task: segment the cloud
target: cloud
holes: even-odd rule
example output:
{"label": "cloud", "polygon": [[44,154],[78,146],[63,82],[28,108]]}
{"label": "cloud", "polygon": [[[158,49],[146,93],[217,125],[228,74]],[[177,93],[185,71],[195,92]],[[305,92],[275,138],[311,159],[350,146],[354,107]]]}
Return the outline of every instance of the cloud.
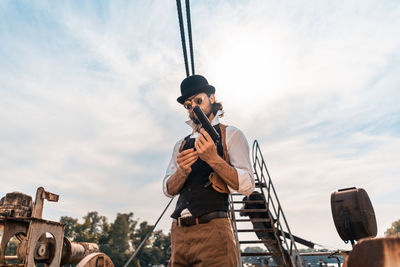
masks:
{"label": "cloud", "polygon": [[[147,1],[123,2],[115,1],[111,4],[70,2],[56,3],[44,1],[40,3],[25,3],[1,2],[0,7],[0,38],[8,41],[0,43],[0,174],[3,194],[17,190],[34,195],[36,187],[42,185],[48,190],[61,195],[60,202],[46,204],[45,215],[55,219],[62,215],[80,217],[94,209],[111,218],[118,212],[134,211],[136,217],[153,222],[169,200],[161,194],[161,183],[174,143],[190,131],[184,124],[186,113],[176,102],[184,72],[176,9],[173,3],[151,3]],[[223,122],[237,126],[245,132],[250,143],[258,139],[291,228],[302,237],[331,246],[343,246],[333,227],[329,204],[330,193],[340,188],[354,185],[366,189],[375,205],[380,236],[395,219],[400,200],[394,192],[400,190],[397,152],[400,148],[399,131],[399,44],[398,29],[400,9],[395,3],[370,1],[313,2],[305,1],[267,3],[263,1],[202,3],[192,2],[192,17],[196,67],[217,89],[217,98],[223,102],[226,112]],[[161,227],[167,231],[170,221],[165,217]]]}

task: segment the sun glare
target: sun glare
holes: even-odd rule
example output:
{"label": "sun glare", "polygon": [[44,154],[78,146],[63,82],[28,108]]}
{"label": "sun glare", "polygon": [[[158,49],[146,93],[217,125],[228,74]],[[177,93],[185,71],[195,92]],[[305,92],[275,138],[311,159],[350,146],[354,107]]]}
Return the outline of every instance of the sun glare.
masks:
{"label": "sun glare", "polygon": [[218,95],[223,96],[223,100],[227,103],[242,103],[246,105],[246,110],[251,112],[259,106],[267,102],[280,97],[284,91],[285,78],[289,68],[283,63],[282,58],[285,58],[284,45],[280,45],[276,42],[268,42],[267,38],[253,34],[247,32],[243,32],[239,34],[235,34],[219,43],[220,47],[213,52],[213,62],[209,64],[209,69],[212,76],[212,81],[217,87],[219,92]]}

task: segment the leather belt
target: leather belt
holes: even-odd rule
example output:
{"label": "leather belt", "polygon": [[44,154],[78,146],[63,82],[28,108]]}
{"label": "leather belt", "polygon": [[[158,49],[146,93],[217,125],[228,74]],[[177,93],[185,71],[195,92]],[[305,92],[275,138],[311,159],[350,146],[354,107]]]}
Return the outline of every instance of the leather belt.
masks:
{"label": "leather belt", "polygon": [[178,226],[192,226],[198,224],[202,224],[207,223],[213,219],[218,218],[227,218],[227,212],[223,211],[218,211],[214,212],[211,212],[196,218],[192,216],[186,217],[180,217],[176,220],[175,220]]}

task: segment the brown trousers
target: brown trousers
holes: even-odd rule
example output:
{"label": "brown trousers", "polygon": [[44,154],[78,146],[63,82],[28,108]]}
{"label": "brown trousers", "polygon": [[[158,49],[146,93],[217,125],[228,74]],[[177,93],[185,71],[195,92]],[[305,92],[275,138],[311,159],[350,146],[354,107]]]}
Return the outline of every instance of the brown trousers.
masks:
{"label": "brown trousers", "polygon": [[227,218],[216,218],[205,224],[200,224],[187,227],[179,227],[175,221],[172,225],[171,234],[171,242],[172,252],[170,264],[171,267],[210,267],[214,266],[223,267],[238,267],[238,254],[235,240],[230,220]]}

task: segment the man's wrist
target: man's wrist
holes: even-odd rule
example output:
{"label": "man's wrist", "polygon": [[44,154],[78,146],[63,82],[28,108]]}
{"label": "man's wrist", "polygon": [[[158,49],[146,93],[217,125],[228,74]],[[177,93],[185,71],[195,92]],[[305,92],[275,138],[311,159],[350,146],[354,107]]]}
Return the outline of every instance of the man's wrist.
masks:
{"label": "man's wrist", "polygon": [[179,177],[186,178],[187,178],[188,174],[189,176],[190,171],[187,171],[180,167],[178,167],[177,171],[176,169],[176,173]]}
{"label": "man's wrist", "polygon": [[186,173],[184,169],[180,167],[178,167],[178,168],[175,172],[166,183],[167,191],[170,195],[176,195],[180,190],[188,176],[189,173]]}
{"label": "man's wrist", "polygon": [[222,163],[226,163],[226,161],[217,154],[216,156],[207,161],[207,163],[210,167],[214,169],[215,166]]}

